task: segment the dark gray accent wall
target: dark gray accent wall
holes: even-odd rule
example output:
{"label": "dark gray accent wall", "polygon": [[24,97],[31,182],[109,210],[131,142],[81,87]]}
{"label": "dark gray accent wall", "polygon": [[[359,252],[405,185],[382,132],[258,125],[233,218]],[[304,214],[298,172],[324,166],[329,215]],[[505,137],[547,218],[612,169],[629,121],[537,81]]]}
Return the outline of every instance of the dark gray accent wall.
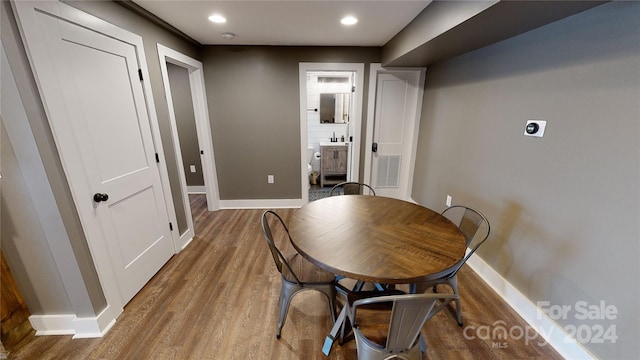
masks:
{"label": "dark gray accent wall", "polygon": [[[321,47],[205,46],[203,56],[204,70],[221,200],[241,199],[299,199],[301,187],[299,77],[299,62],[366,63],[365,74],[369,71],[368,63],[380,61],[380,48]],[[268,184],[266,180],[269,174],[275,175],[275,184]],[[363,119],[366,119],[366,104],[363,104]],[[367,77],[365,77],[365,95],[368,87]]]}
{"label": "dark gray accent wall", "polygon": [[[417,202],[437,210],[444,209],[446,194],[452,195],[454,203],[472,206],[486,213],[492,224],[492,235],[477,254],[534,303],[547,300],[551,305],[572,306],[566,317],[556,320],[563,326],[603,326],[605,330],[613,325],[619,339],[614,343],[589,341],[583,345],[601,359],[639,359],[640,353],[637,336],[640,331],[640,263],[637,258],[640,253],[640,57],[640,2],[612,2],[518,36],[430,67],[427,74],[412,196]],[[617,319],[580,320],[575,307],[580,300],[592,305],[606,304],[617,307]],[[527,119],[547,120],[544,138],[530,138],[523,135]]]}

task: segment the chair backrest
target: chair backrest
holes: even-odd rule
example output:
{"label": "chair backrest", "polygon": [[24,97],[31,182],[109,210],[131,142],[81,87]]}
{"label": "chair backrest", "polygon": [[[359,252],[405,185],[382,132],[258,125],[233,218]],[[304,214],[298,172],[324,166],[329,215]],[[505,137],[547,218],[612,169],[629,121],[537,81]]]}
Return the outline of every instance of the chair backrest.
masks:
{"label": "chair backrest", "polygon": [[343,195],[357,195],[364,194],[365,189],[371,195],[376,196],[374,189],[370,186],[364,183],[356,182],[342,182],[332,187],[330,191],[330,196],[341,195],[338,190],[339,188],[343,188]]}
{"label": "chair backrest", "polygon": [[487,218],[480,212],[472,208],[459,205],[455,205],[449,207],[442,212],[442,215],[445,216],[455,224],[457,225],[465,237],[466,245],[470,250],[466,255],[462,261],[457,264],[455,269],[451,275],[455,275],[459,269],[468,259],[486,240],[489,236],[490,232],[490,224]]}
{"label": "chair backrest", "polygon": [[356,328],[360,326],[358,321],[357,308],[363,306],[369,306],[382,303],[392,303],[389,321],[388,332],[384,346],[384,350],[395,353],[409,349],[413,347],[425,322],[429,319],[434,306],[437,301],[441,299],[453,299],[456,297],[452,294],[424,293],[422,294],[410,294],[383,296],[362,299],[358,300],[353,303],[353,316]]}
{"label": "chair backrest", "polygon": [[284,266],[291,273],[297,283],[300,284],[301,282],[282,253],[278,248],[275,243],[274,237],[271,228],[269,218],[278,226],[281,226],[287,237],[290,243],[291,239],[287,226],[284,221],[277,213],[272,210],[266,210],[261,217],[261,227],[263,236],[269,247],[272,256],[278,270],[282,275]]}

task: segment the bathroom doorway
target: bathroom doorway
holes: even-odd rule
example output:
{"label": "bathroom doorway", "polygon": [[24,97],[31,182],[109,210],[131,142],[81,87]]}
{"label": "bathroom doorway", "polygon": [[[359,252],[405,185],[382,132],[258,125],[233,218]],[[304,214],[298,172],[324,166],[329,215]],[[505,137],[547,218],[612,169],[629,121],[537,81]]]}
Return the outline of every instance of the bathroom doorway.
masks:
{"label": "bathroom doorway", "polygon": [[[362,97],[364,70],[364,63],[300,63],[299,79],[300,83],[301,156],[301,191],[303,203],[327,196],[332,185],[340,181],[358,181],[359,175],[362,114]],[[322,151],[329,151],[337,157],[343,158],[347,161],[340,161],[339,169],[331,172],[322,172]]]}

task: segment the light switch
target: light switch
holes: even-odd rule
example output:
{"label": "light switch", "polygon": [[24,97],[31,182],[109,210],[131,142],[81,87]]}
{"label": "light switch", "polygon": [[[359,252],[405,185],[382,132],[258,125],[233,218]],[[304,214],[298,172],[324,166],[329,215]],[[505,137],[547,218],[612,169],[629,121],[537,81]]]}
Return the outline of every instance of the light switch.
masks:
{"label": "light switch", "polygon": [[196,166],[194,165],[190,165],[190,172],[192,173],[196,173]]}

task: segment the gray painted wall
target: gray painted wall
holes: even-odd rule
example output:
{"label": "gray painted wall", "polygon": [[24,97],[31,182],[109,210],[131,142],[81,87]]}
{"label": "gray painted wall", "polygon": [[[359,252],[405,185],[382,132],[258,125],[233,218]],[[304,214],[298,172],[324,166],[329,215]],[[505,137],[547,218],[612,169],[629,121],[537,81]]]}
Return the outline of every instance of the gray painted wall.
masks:
{"label": "gray painted wall", "polygon": [[[485,261],[533,302],[548,301],[553,305],[573,306],[567,318],[558,320],[561,325],[614,325],[618,336],[617,343],[586,343],[586,347],[601,359],[639,359],[640,354],[637,336],[640,332],[639,289],[640,149],[640,2],[613,2],[519,36],[428,68],[413,191],[413,199],[436,210],[443,210],[446,194],[452,195],[454,203],[470,205],[484,211],[492,223],[492,236],[478,253]],[[579,320],[574,307],[579,300],[599,306],[601,300],[616,307],[619,313],[617,320]],[[539,139],[522,136],[527,119],[548,120],[544,138]]]}
{"label": "gray painted wall", "polygon": [[[203,54],[203,62],[220,193],[220,200],[241,199],[301,199],[300,151],[299,62],[323,62],[366,63],[365,74],[369,71],[368,63],[380,61],[381,48],[356,48],[229,46],[205,46]],[[267,174],[275,174],[275,184],[267,184]],[[368,89],[368,80],[366,76],[364,89]],[[366,110],[362,117],[366,120]]]}
{"label": "gray painted wall", "polygon": [[[57,313],[72,313],[72,307],[68,300],[60,274],[48,270],[57,268],[55,262],[51,254],[40,221],[36,214],[35,205],[27,188],[22,172],[3,126],[2,130],[2,147],[0,151],[2,158],[2,193],[0,197],[0,206],[2,210],[1,246],[21,292],[32,314]],[[26,262],[30,266],[23,266]]]}

